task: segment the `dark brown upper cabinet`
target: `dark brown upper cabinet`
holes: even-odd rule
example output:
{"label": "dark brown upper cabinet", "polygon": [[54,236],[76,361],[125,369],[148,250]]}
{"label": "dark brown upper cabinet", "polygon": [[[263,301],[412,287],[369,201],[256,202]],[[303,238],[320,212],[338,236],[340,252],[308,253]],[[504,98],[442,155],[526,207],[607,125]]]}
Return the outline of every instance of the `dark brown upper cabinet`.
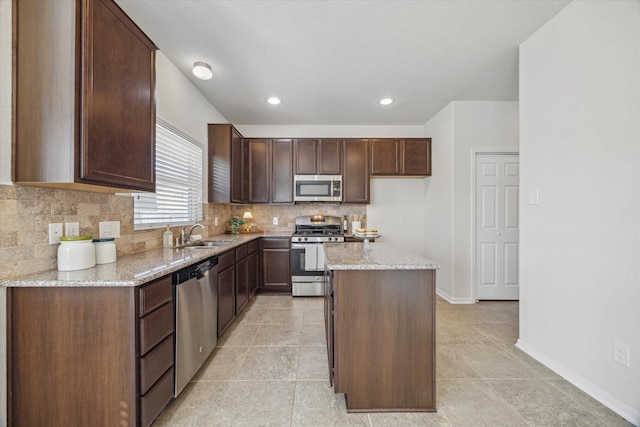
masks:
{"label": "dark brown upper cabinet", "polygon": [[15,33],[16,59],[13,66],[16,79],[15,113],[16,121],[13,180],[20,183],[105,191],[120,189],[155,191],[155,45],[112,0],[89,0],[40,2],[17,0]]}
{"label": "dark brown upper cabinet", "polygon": [[293,140],[289,139],[275,139],[271,141],[271,167],[272,171],[271,176],[271,203],[293,203],[293,167],[294,145]]}
{"label": "dark brown upper cabinet", "polygon": [[294,144],[295,174],[325,175],[340,175],[342,172],[342,139],[295,139]]}
{"label": "dark brown upper cabinet", "polygon": [[343,203],[361,203],[368,204],[370,201],[369,159],[370,143],[369,139],[345,139],[343,143]]}
{"label": "dark brown upper cabinet", "polygon": [[392,139],[371,139],[371,176],[431,176],[431,138],[426,138]]}
{"label": "dark brown upper cabinet", "polygon": [[208,124],[208,202],[223,203],[245,203],[245,149],[242,135],[231,124]]}
{"label": "dark brown upper cabinet", "polygon": [[247,203],[269,203],[270,199],[270,149],[271,141],[267,139],[246,139],[247,149]]}

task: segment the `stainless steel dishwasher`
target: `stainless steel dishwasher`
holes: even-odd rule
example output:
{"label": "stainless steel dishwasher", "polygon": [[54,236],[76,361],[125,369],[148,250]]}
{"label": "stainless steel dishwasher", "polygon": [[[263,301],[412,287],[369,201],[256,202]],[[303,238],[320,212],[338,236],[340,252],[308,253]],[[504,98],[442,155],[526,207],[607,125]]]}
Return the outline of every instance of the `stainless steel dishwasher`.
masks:
{"label": "stainless steel dishwasher", "polygon": [[173,278],[175,302],[175,317],[176,321],[175,334],[175,381],[174,398],[179,395],[212,352],[217,342],[217,281],[218,257],[215,256],[198,263],[175,272]]}

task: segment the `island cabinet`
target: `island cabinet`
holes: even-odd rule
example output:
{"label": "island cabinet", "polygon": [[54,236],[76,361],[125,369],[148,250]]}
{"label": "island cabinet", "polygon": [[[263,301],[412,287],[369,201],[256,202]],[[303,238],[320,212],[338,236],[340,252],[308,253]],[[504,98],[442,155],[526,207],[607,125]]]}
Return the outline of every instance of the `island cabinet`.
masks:
{"label": "island cabinet", "polygon": [[371,176],[431,176],[431,138],[392,139],[384,138],[382,139],[371,139]]}
{"label": "island cabinet", "polygon": [[[415,257],[407,263],[401,261],[396,265],[393,260],[400,251],[377,242],[369,254],[362,254],[362,243],[333,244],[326,250],[327,264],[325,275],[325,321],[330,379],[336,393],[345,393],[348,412],[399,411],[435,411],[435,269]],[[335,265],[335,263],[351,263],[351,265]]]}
{"label": "island cabinet", "polygon": [[367,139],[345,139],[343,142],[343,203],[361,203],[368,204],[370,201],[370,184],[369,159],[370,141]]}
{"label": "island cabinet", "polygon": [[291,283],[290,252],[290,237],[262,237],[260,241],[261,260],[260,264],[261,278],[259,288],[262,291],[279,291],[290,292],[292,288]]}
{"label": "island cabinet", "polygon": [[19,287],[9,289],[8,309],[11,323],[8,347],[9,351],[9,425],[18,426],[46,425],[51,426],[90,425],[149,426],[174,395],[174,360],[173,343],[174,325],[173,292],[170,276],[166,276],[151,283],[138,287]]}
{"label": "island cabinet", "polygon": [[16,119],[13,181],[26,184],[107,191],[119,188],[155,192],[155,45],[112,0],[40,1],[16,0],[16,58],[14,68],[16,79],[15,115]]}
{"label": "island cabinet", "polygon": [[231,124],[208,124],[208,162],[209,202],[222,203],[245,203],[245,149],[242,135]]}
{"label": "island cabinet", "polygon": [[294,154],[295,174],[318,175],[341,175],[342,171],[342,139],[294,139]]}

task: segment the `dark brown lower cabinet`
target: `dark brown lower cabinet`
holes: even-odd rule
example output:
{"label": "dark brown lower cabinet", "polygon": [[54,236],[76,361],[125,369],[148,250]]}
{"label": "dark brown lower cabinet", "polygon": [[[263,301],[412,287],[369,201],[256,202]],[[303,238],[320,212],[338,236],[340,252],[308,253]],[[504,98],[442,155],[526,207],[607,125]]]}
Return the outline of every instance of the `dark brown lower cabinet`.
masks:
{"label": "dark brown lower cabinet", "polygon": [[330,377],[336,393],[345,393],[348,412],[390,411],[435,411],[435,270],[339,270],[329,272],[329,279],[325,284],[325,307]]}
{"label": "dark brown lower cabinet", "polygon": [[258,288],[259,280],[258,257],[258,249],[259,245],[258,240],[253,240],[255,241],[250,242],[248,247],[249,256],[248,254],[249,272],[249,298],[253,297],[256,293]]}
{"label": "dark brown lower cabinet", "polygon": [[41,287],[9,288],[8,305],[10,326],[9,343],[9,425],[22,426],[118,425],[123,426],[150,425],[173,396],[173,330],[174,326],[172,285],[170,275],[139,287]]}
{"label": "dark brown lower cabinet", "polygon": [[236,268],[236,300],[235,315],[237,316],[249,301],[249,296],[250,292],[249,287],[250,274],[249,269],[250,265],[248,255],[236,261],[235,270]]}
{"label": "dark brown lower cabinet", "polygon": [[259,287],[263,291],[280,291],[291,292],[290,247],[290,237],[263,237],[260,242],[261,246],[261,263],[260,267],[262,274]]}
{"label": "dark brown lower cabinet", "polygon": [[235,283],[236,279],[235,256],[235,250],[232,249],[219,255],[218,285],[218,303],[217,324],[218,338],[222,335],[231,324],[235,318],[236,299]]}

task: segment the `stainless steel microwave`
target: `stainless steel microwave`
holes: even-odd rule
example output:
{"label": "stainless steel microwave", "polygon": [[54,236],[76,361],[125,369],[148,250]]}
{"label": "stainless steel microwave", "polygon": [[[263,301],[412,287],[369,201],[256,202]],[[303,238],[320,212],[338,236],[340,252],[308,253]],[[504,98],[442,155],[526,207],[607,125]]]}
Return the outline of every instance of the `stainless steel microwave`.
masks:
{"label": "stainless steel microwave", "polygon": [[342,202],[342,175],[294,175],[294,201],[299,202],[327,201],[334,202]]}

